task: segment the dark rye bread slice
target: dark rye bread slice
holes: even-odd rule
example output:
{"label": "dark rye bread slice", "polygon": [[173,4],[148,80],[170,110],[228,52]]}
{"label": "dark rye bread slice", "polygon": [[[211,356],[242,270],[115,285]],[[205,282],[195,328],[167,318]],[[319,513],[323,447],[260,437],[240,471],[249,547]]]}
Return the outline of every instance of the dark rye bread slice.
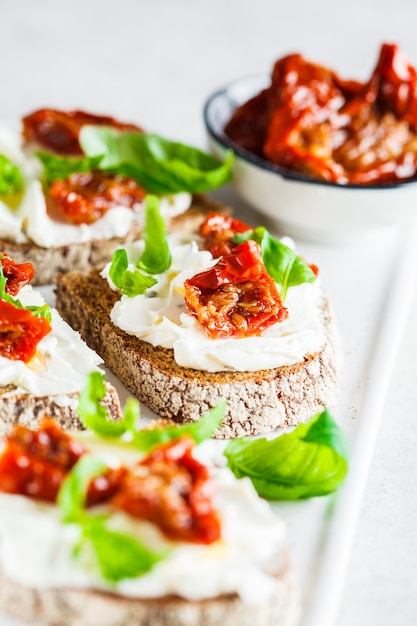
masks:
{"label": "dark rye bread slice", "polygon": [[175,596],[167,596],[151,599],[136,599],[105,592],[77,589],[36,589],[23,586],[7,578],[0,568],[0,609],[33,626],[221,626],[297,626],[299,614],[299,605],[291,568],[287,562],[283,569],[274,576],[275,589],[269,601],[254,605],[245,604],[236,594],[223,595],[216,598],[197,601],[191,601]]}
{"label": "dark rye bread slice", "polygon": [[318,353],[306,356],[304,360],[294,365],[252,372],[227,372],[211,373],[182,367],[176,364],[172,350],[152,345],[126,333],[112,324],[109,311],[120,296],[111,290],[97,270],[87,275],[73,273],[57,276],[56,307],[62,316],[104,360],[106,364],[135,396],[161,417],[166,417],[180,423],[195,421],[223,397],[228,401],[227,416],[215,436],[225,438],[265,433],[287,425],[294,425],[306,420],[326,406],[334,405],[338,399],[341,353],[339,335],[326,297],[323,292],[322,312],[327,338],[324,346]]}
{"label": "dark rye bread slice", "polygon": [[[77,409],[79,393],[60,394],[44,396],[37,396],[32,394],[19,392],[15,387],[9,385],[0,387],[0,437],[8,433],[15,424],[20,424],[33,428],[37,426],[44,417],[53,417],[64,429],[78,429],[82,428]],[[111,417],[116,420],[121,419],[122,413],[119,399],[116,389],[110,384],[106,382],[106,394],[102,403],[108,410]]]}
{"label": "dark rye bread slice", "polygon": [[[92,269],[97,268],[101,269],[111,258],[112,253],[116,248],[139,238],[142,232],[137,228],[130,230],[126,237],[118,238],[95,240],[49,248],[44,248],[32,243],[24,243],[20,244],[0,238],[0,252],[7,252],[16,263],[24,263],[31,262],[35,269],[35,276],[31,284],[36,285],[45,285],[53,283],[56,274],[77,271],[87,272]],[[180,232],[186,234],[190,234],[196,231],[201,223],[210,212],[217,212],[230,213],[230,210],[219,203],[205,196],[195,195],[189,210],[168,220],[167,226],[168,232]]]}

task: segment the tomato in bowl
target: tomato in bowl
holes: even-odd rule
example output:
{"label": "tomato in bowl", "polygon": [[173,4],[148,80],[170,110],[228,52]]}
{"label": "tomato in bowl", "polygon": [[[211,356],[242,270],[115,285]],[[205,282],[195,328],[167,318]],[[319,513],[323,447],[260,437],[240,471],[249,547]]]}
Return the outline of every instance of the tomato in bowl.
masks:
{"label": "tomato in bowl", "polygon": [[242,78],[217,91],[207,101],[203,112],[211,149],[216,156],[222,157],[228,149],[235,153],[233,184],[237,193],[253,207],[273,220],[286,234],[318,241],[344,241],[379,227],[417,222],[417,73],[396,46],[384,43],[376,68],[366,83],[342,80],[333,72],[304,60],[300,55],[290,55],[276,62],[272,77],[265,75]]}

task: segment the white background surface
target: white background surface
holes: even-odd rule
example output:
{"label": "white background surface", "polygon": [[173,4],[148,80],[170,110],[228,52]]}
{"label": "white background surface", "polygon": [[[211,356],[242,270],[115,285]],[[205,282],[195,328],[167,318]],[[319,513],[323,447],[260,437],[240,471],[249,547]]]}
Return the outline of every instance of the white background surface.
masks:
{"label": "white background surface", "polygon": [[[352,0],[342,3],[334,0],[240,1],[155,0],[151,2],[128,0],[108,1],[0,0],[0,74],[1,78],[0,123],[17,129],[20,116],[40,106],[76,108],[112,114],[123,120],[138,123],[165,136],[202,146],[206,144],[201,112],[204,100],[211,92],[236,77],[269,71],[275,58],[297,50],[312,59],[334,67],[347,77],[367,78],[374,64],[381,41],[400,42],[412,60],[417,63],[417,2],[410,0]],[[417,421],[417,296],[413,284],[414,298],[387,395],[379,437],[362,508],[337,626],[410,626],[417,623],[417,536]],[[375,271],[372,255],[373,242],[369,242],[369,256],[363,246],[340,249],[329,247],[319,252],[324,277],[331,277],[330,290],[336,289],[334,266],[326,270],[326,263],[333,265],[343,254],[345,273],[347,255],[352,254],[352,274],[339,277],[346,285],[346,294],[334,293],[344,327],[348,324],[347,360],[361,347],[354,338],[373,331],[374,317],[364,318],[360,293],[372,299]],[[367,301],[367,306],[383,306],[389,292],[375,302]],[[362,264],[354,262],[358,253]],[[260,219],[251,215],[252,224]]]}

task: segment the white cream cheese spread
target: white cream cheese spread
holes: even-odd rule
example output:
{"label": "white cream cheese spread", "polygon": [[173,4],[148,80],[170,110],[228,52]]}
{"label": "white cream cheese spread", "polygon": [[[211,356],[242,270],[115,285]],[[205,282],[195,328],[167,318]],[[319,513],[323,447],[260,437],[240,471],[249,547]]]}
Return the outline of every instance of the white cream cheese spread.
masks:
{"label": "white cream cheese spread", "polygon": [[[26,155],[22,149],[19,136],[0,128],[0,153],[6,156],[19,167],[24,179],[24,191],[21,202],[16,208],[12,209],[0,200],[0,237],[18,243],[32,242],[38,246],[46,248],[124,236],[134,227],[140,228],[143,221],[143,206],[140,202],[132,209],[122,206],[113,207],[101,218],[92,224],[73,225],[57,212],[53,217],[48,213],[45,197],[40,180],[42,173],[42,166],[36,157]],[[160,213],[167,219],[185,212],[191,206],[192,196],[186,192],[160,198]]]}
{"label": "white cream cheese spread", "polygon": [[230,593],[237,593],[245,603],[255,605],[271,599],[275,588],[273,575],[285,568],[285,525],[271,510],[268,504],[258,497],[249,479],[237,480],[228,468],[214,468],[209,469],[214,488],[214,506],[220,516],[222,530],[220,539],[209,545],[181,542],[171,542],[151,523],[133,518],[121,513],[112,515],[112,528],[132,535],[152,549],[170,548],[168,556],[143,576],[123,580],[111,586],[99,577],[97,573],[82,560],[74,558],[73,549],[79,539],[79,528],[71,524],[62,524],[56,507],[19,496],[0,494],[0,558],[5,575],[23,585],[38,588],[55,587],[101,589],[115,591],[127,596],[150,598],[174,594],[192,600],[211,598]]}
{"label": "white cream cheese spread", "polygon": [[[39,342],[36,353],[29,363],[0,356],[0,386],[11,385],[16,388],[9,393],[28,393],[39,396],[67,394],[80,391],[85,383],[86,374],[97,370],[102,359],[84,343],[79,334],[70,328],[53,308],[51,309],[52,317],[52,331]],[[45,303],[42,296],[28,285],[19,292],[18,297],[24,306],[32,305],[41,306]]]}
{"label": "white cream cheese spread", "polygon": [[[290,314],[285,321],[273,325],[258,336],[239,338],[210,339],[196,318],[190,314],[184,302],[184,281],[216,263],[209,251],[199,251],[197,242],[170,235],[169,242],[172,258],[172,264],[168,271],[155,277],[159,282],[144,294],[131,298],[123,295],[112,309],[111,320],[119,328],[153,345],[173,349],[175,361],[181,366],[210,372],[229,371],[254,371],[290,365],[303,360],[306,355],[315,353],[323,347],[325,340],[324,320],[320,307],[323,296],[320,280],[289,288],[285,304]],[[143,242],[136,242],[127,246],[129,260],[134,264],[143,252]],[[101,273],[115,289],[108,275],[110,264]]]}

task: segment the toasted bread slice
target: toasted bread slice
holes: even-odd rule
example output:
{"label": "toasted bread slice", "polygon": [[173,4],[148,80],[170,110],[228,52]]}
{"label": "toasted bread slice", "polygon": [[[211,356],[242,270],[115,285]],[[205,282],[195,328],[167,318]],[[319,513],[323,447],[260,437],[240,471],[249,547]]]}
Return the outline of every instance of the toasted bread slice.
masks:
{"label": "toasted bread slice", "polygon": [[35,589],[26,587],[4,576],[0,568],[0,608],[14,617],[34,626],[96,626],[100,623],[104,626],[144,626],[150,624],[154,626],[250,626],[261,624],[265,626],[296,626],[299,613],[298,601],[291,569],[288,565],[275,576],[275,589],[269,601],[254,605],[245,604],[236,594],[225,595],[212,599],[192,601],[175,596],[147,599],[128,598],[115,594],[83,589]]}
{"label": "toasted bread slice", "polygon": [[213,373],[181,367],[175,362],[173,350],[154,346],[133,336],[114,326],[110,319],[110,312],[119,295],[111,290],[97,270],[87,275],[73,273],[58,276],[56,292],[56,306],[62,316],[104,360],[106,364],[123,382],[130,391],[158,415],[181,423],[195,421],[223,397],[228,401],[227,415],[216,436],[221,438],[260,434],[307,420],[326,405],[334,405],[338,398],[341,355],[339,335],[326,295],[322,294],[321,312],[326,330],[326,342],[319,352],[309,355],[294,365],[249,372],[221,372]]}
{"label": "toasted bread slice", "polygon": [[[48,248],[41,247],[32,243],[17,243],[0,238],[0,250],[9,254],[16,263],[22,263],[31,262],[35,269],[35,276],[32,282],[33,285],[46,285],[52,283],[56,274],[77,271],[87,272],[94,268],[102,268],[111,258],[112,253],[117,247],[139,238],[142,233],[137,226],[130,230],[126,237],[94,240]],[[231,212],[228,208],[213,200],[201,195],[194,195],[192,204],[188,210],[168,220],[167,227],[168,231],[187,234],[195,232],[210,212]]]}
{"label": "toasted bread slice", "polygon": [[[77,408],[78,404],[79,392],[43,396],[36,396],[32,394],[19,392],[15,387],[10,385],[5,387],[0,387],[0,436],[8,433],[15,423],[19,423],[32,428],[36,427],[44,417],[53,417],[64,429],[78,429],[82,428]],[[121,419],[122,413],[119,398],[116,390],[110,383],[106,383],[106,395],[102,403],[107,409],[112,419]]]}

